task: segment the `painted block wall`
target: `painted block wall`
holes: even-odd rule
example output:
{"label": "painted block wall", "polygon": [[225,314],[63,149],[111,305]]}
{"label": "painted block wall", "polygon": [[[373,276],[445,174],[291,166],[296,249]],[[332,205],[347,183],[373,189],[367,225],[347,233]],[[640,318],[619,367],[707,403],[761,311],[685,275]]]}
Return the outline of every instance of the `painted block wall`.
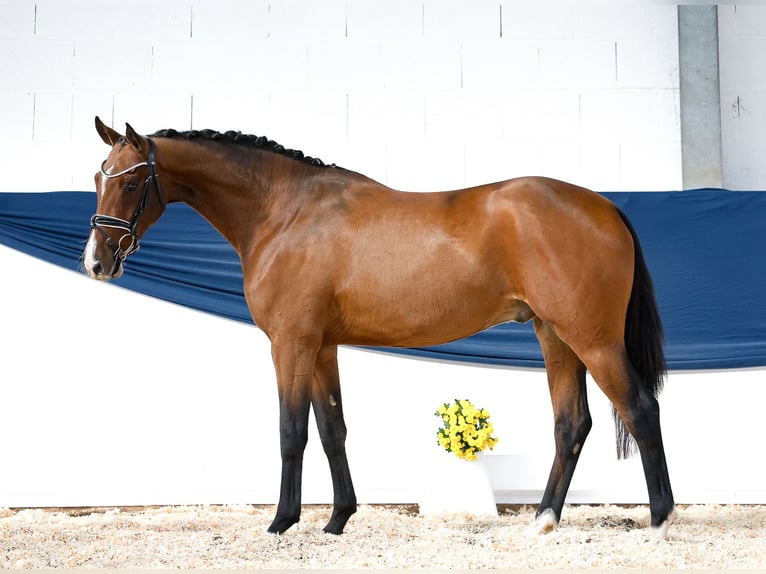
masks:
{"label": "painted block wall", "polygon": [[0,4],[0,95],[2,192],[92,188],[92,175],[105,153],[92,127],[94,114],[120,129],[126,120],[145,134],[161,128],[237,130],[269,136],[285,145],[366,174],[396,188],[414,190],[453,188],[529,174],[549,175],[601,190],[663,190],[680,188],[680,139],[678,97],[677,21],[675,6],[615,6],[564,2],[549,6],[511,0],[346,1],[184,0],[124,2],[84,0],[3,0]]}
{"label": "painted block wall", "polygon": [[[261,134],[404,189],[427,190],[463,186],[525,174],[552,175],[601,190],[665,190],[681,188],[676,7],[561,4],[555,11],[526,2],[395,1],[277,2],[230,0],[120,3],[114,1],[0,0],[0,191],[42,191],[92,188],[92,176],[107,151],[91,127],[96,114],[121,129],[126,120],[145,133],[166,127],[232,129]],[[93,281],[0,247],[2,347],[0,436],[6,437],[0,471],[0,506],[41,506],[276,502],[279,476],[276,393],[267,340],[257,329],[194,312]],[[352,472],[361,502],[417,502],[432,455],[435,405],[460,395],[491,408],[501,441],[490,462],[498,502],[538,501],[553,455],[552,420],[544,372],[429,363],[343,348],[341,356]],[[744,456],[743,437],[757,437],[763,370],[672,374],[662,399],[664,435],[678,502],[766,502],[759,459]],[[570,501],[646,502],[639,461],[615,462],[609,406],[597,387],[588,383],[594,425],[572,485]],[[324,458],[315,432],[307,450],[304,502],[329,502],[332,497]],[[136,344],[125,346],[93,325],[126,316],[142,327]],[[720,426],[708,425],[708,413],[721,405],[720,384],[726,383],[728,405]],[[388,408],[407,424],[386,427],[380,414]],[[745,48],[732,40],[732,58]]]}
{"label": "painted block wall", "polygon": [[766,149],[766,57],[766,5],[756,4],[719,6],[719,42],[721,105],[721,118],[724,186],[731,189],[748,190],[766,190],[766,164],[763,160]]}

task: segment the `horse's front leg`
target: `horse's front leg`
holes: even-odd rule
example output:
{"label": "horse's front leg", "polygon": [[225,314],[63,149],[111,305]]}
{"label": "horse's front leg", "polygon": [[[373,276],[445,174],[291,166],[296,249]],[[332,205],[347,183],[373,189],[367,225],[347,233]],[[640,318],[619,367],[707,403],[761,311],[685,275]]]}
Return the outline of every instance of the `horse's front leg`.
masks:
{"label": "horse's front leg", "polygon": [[288,338],[272,338],[272,353],[277,379],[280,409],[280,441],[282,465],[280,495],[276,516],[267,531],[274,533],[281,533],[300,520],[301,502],[302,468],[304,452],[308,436],[308,421],[314,375],[314,368],[318,346],[308,343],[306,339]]}
{"label": "horse's front leg", "polygon": [[337,358],[337,346],[321,348],[317,358],[312,398],[312,402],[319,433],[329,463],[334,493],[334,506],[332,516],[323,531],[334,534],[341,534],[346,523],[352,514],[356,512],[356,499],[345,450],[346,428],[343,414]]}

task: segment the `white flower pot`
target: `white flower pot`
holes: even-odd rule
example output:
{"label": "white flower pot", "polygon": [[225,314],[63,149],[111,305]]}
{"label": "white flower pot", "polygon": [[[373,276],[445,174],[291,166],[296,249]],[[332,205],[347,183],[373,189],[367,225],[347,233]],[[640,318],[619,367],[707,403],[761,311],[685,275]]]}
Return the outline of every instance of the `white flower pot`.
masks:
{"label": "white flower pot", "polygon": [[497,515],[497,509],[486,460],[483,452],[478,454],[477,460],[469,461],[457,458],[454,454],[439,450],[434,456],[424,457],[424,461],[422,493],[419,506],[420,514],[427,515],[446,513],[465,513],[478,516],[485,515]]}

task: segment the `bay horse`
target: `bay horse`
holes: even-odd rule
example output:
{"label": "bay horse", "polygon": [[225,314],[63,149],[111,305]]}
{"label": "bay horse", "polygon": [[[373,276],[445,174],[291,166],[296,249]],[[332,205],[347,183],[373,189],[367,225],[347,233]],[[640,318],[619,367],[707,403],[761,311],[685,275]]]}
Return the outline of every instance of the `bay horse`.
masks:
{"label": "bay horse", "polygon": [[661,324],[652,284],[635,232],[626,217],[612,202],[592,191],[553,179],[528,177],[453,191],[422,193],[398,192],[364,176],[285,148],[266,138],[230,132],[164,130],[144,137],[127,124],[124,136],[95,118],[97,132],[111,150],[95,177],[98,204],[82,259],[88,276],[102,281],[121,276],[126,258],[137,249],[143,233],[160,218],[168,202],[184,202],[197,211],[231,243],[241,259],[246,301],[254,322],[269,337],[278,385],[282,471],[279,501],[269,532],[281,533],[300,520],[303,457],[311,406],[330,468],[334,494],[333,511],[324,531],[340,535],[357,505],[345,449],[346,434],[337,360],[337,345],[422,347],[453,341],[507,321],[532,322],[543,352],[554,414],[555,459],[532,528],[544,534],[558,525],[568,488],[591,423],[586,394],[586,369],[614,406],[619,456],[626,456],[636,443],[641,456],[648,490],[652,531],[663,539],[676,514],[661,434],[657,395],[665,374]]}

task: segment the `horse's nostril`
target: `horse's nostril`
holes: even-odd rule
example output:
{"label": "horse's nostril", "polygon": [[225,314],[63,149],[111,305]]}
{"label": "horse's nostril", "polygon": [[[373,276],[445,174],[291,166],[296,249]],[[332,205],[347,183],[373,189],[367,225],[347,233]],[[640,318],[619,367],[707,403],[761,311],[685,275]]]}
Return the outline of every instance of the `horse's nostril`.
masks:
{"label": "horse's nostril", "polygon": [[98,276],[102,275],[103,270],[102,265],[98,262],[94,262],[91,268],[91,272],[93,276]]}

